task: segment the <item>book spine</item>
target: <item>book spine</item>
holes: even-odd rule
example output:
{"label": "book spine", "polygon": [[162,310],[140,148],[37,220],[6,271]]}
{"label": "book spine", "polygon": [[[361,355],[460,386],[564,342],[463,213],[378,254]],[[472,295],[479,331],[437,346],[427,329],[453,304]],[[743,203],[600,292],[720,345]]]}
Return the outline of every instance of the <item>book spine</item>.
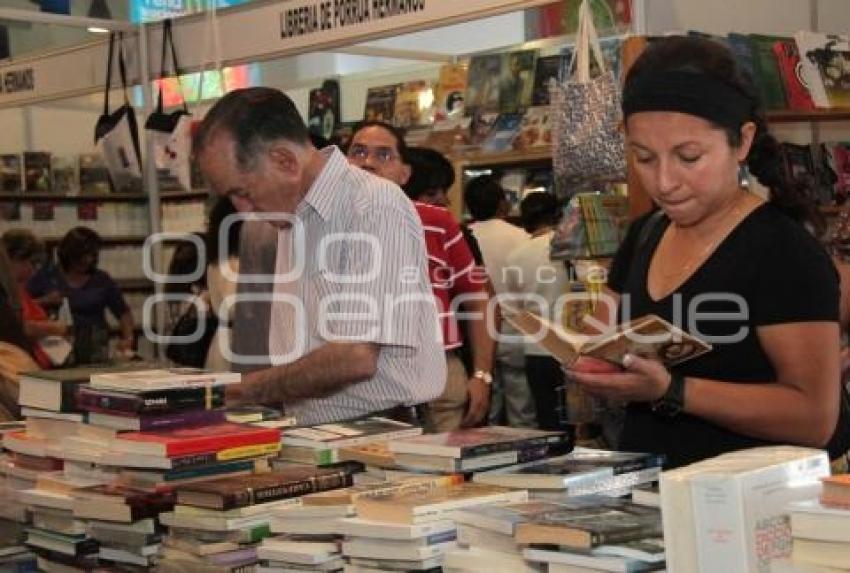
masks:
{"label": "book spine", "polygon": [[195,454],[171,458],[171,462],[172,470],[177,470],[214,463],[218,461],[217,454],[213,452],[208,453]]}
{"label": "book spine", "polygon": [[77,399],[78,390],[85,384],[70,382],[62,382],[60,386],[61,389],[60,412],[66,413],[79,412],[77,404]]}
{"label": "book spine", "polygon": [[610,545],[623,543],[660,535],[660,531],[654,528],[640,527],[635,528],[603,532],[598,531],[590,532],[589,539],[592,547],[597,547],[601,545]]}
{"label": "book spine", "polygon": [[640,471],[649,469],[662,467],[665,460],[664,455],[648,455],[638,459],[627,461],[612,467],[613,474],[616,475]]}
{"label": "book spine", "polygon": [[235,509],[261,503],[265,503],[304,495],[349,486],[352,482],[351,476],[342,472],[313,477],[303,480],[254,489],[249,489],[223,496],[222,510]]}
{"label": "book spine", "polygon": [[228,461],[245,458],[265,456],[277,453],[281,447],[279,442],[270,443],[246,446],[239,447],[222,450],[216,453],[215,459],[219,461]]}
{"label": "book spine", "polygon": [[139,419],[141,431],[157,430],[198,425],[209,425],[223,422],[225,418],[225,412],[222,408],[218,410],[192,410],[173,413],[161,416],[144,416]]}
{"label": "book spine", "polygon": [[212,465],[198,466],[198,467],[175,471],[168,471],[163,474],[163,481],[175,481],[215,475],[227,473],[252,470],[254,466],[254,460],[230,462]]}
{"label": "book spine", "polygon": [[280,431],[276,429],[271,429],[266,431],[259,430],[250,434],[244,433],[207,436],[168,444],[166,448],[166,456],[171,457],[194,454],[233,448],[280,442]]}
{"label": "book spine", "polygon": [[560,436],[542,436],[523,440],[499,442],[467,446],[461,448],[461,459],[488,454],[514,450],[528,449],[540,446],[556,445],[562,442],[564,438]]}
{"label": "book spine", "polygon": [[94,388],[82,387],[77,396],[77,407],[81,409],[109,414],[150,414],[202,409],[210,410],[224,407],[224,394],[223,387],[180,389],[165,391],[155,391],[136,394],[129,393],[123,394],[101,392]]}

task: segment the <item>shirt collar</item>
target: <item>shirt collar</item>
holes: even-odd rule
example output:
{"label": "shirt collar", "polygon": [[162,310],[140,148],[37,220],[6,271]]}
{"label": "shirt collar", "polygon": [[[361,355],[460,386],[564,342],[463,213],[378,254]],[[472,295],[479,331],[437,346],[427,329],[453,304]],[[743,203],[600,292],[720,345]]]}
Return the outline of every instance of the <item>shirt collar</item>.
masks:
{"label": "shirt collar", "polygon": [[339,187],[341,180],[349,168],[348,160],[342,152],[335,146],[328,146],[318,151],[325,157],[325,164],[322,170],[312,184],[298,209],[300,211],[308,206],[312,208],[325,222],[330,219],[334,213],[338,197],[334,197],[334,190]]}

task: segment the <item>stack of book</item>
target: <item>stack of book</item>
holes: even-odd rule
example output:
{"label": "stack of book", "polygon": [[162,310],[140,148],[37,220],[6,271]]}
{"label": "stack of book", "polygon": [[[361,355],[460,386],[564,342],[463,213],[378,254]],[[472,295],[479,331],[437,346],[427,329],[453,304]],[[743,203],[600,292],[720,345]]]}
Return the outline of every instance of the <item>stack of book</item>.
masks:
{"label": "stack of book", "polygon": [[[35,557],[24,544],[26,525],[31,522],[26,507],[19,499],[19,491],[34,487],[34,480],[37,474],[36,470],[16,467],[12,460],[15,454],[3,451],[0,455],[0,570],[17,571],[33,570],[35,566]],[[8,433],[25,429],[24,422],[0,422],[0,437]]]}
{"label": "stack of book", "polygon": [[390,440],[388,446],[398,466],[415,471],[452,473],[470,472],[542,459],[552,451],[568,447],[568,438],[565,433],[544,431],[531,429],[491,426],[437,434],[431,434]]}
{"label": "stack of book", "polygon": [[718,571],[753,573],[769,570],[774,562],[790,558],[792,541],[789,523],[789,503],[817,498],[821,490],[821,478],[828,477],[830,469],[827,455],[824,451],[788,446],[773,446],[733,452],[662,473],[660,483],[664,535],[667,551],[667,562],[670,570],[703,573]]}
{"label": "stack of book", "polygon": [[613,496],[628,495],[635,486],[658,481],[664,456],[642,453],[618,452],[577,447],[570,454],[483,472],[475,473],[472,478],[474,482],[503,486],[528,489],[533,498],[559,500],[569,497],[597,494]]}
{"label": "stack of book", "polygon": [[285,461],[321,465],[331,464],[348,459],[340,455],[341,450],[366,444],[385,443],[390,440],[423,434],[420,427],[382,417],[368,417],[362,419],[336,423],[289,428],[282,437],[282,445],[279,458]]}
{"label": "stack of book", "polygon": [[[171,529],[165,540],[166,545],[160,564],[160,571],[201,569],[211,572],[231,573],[233,570],[256,565],[259,557],[257,543],[235,543],[234,538],[243,540],[252,536],[258,528],[264,528],[267,532],[277,510],[284,506],[300,503],[300,495],[349,486],[352,478],[344,470],[331,470],[305,466],[282,471],[216,479],[176,487],[174,510],[160,515],[160,521]],[[192,531],[205,532],[195,536]]]}
{"label": "stack of book", "polygon": [[850,571],[850,475],[844,474],[823,479],[823,491],[819,500],[797,502],[790,504],[790,524],[793,541],[792,558],[794,564],[802,571],[843,572]]}

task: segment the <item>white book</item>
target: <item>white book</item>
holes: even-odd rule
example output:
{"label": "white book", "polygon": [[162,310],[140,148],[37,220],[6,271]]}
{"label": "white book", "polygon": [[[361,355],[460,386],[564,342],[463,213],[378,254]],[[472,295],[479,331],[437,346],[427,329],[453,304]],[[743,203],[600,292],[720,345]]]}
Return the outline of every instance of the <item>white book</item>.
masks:
{"label": "white book", "polygon": [[[357,514],[354,505],[330,505],[326,506],[314,505],[305,505],[298,503],[279,508],[275,511],[274,516],[278,518],[288,519],[317,518],[329,518],[333,517],[340,518],[352,517]],[[293,498],[301,502],[303,498]]]}
{"label": "white book", "polygon": [[35,489],[20,491],[18,494],[18,498],[21,502],[29,505],[46,507],[71,511],[73,506],[73,497],[43,490]]}
{"label": "white book", "polygon": [[451,541],[429,545],[414,546],[384,542],[377,540],[368,540],[364,538],[360,538],[342,542],[342,554],[348,557],[354,557],[380,559],[421,560],[443,555],[448,551],[456,547],[456,541]]}
{"label": "white book", "polygon": [[420,571],[432,569],[439,567],[444,563],[444,554],[433,558],[415,561],[403,560],[375,559],[359,558],[353,557],[348,559],[348,563],[355,566],[376,569],[402,571]]}
{"label": "white book", "polygon": [[850,510],[825,507],[817,500],[809,500],[789,504],[791,532],[794,538],[802,538],[814,540],[850,543]]}
{"label": "white book", "polygon": [[289,498],[272,502],[255,504],[250,506],[223,511],[212,509],[178,504],[174,506],[173,512],[176,516],[187,517],[202,517],[223,518],[227,519],[253,517],[261,516],[270,519],[280,510],[292,507],[299,507],[301,502],[300,498]]}
{"label": "white book", "polygon": [[234,518],[225,518],[177,515],[173,512],[164,512],[159,515],[160,522],[169,527],[177,527],[207,531],[232,531],[244,529],[261,525],[265,525],[269,523],[270,517],[265,516]]}
{"label": "white book", "polygon": [[469,525],[462,524],[458,524],[457,529],[457,541],[459,546],[464,547],[470,547],[512,554],[521,554],[523,546],[517,543],[513,536]]}
{"label": "white book", "polygon": [[63,420],[80,423],[81,424],[85,422],[87,414],[83,413],[68,412],[68,413],[46,410],[24,406],[21,409],[21,416],[28,419],[33,418],[37,418]]}
{"label": "white book", "polygon": [[281,534],[300,535],[318,535],[333,534],[337,532],[337,526],[338,518],[333,517],[327,518],[320,517],[318,518],[300,518],[296,519],[284,518],[272,518],[270,522],[270,528],[273,533]]}
{"label": "white book", "polygon": [[411,525],[407,524],[399,524],[369,520],[358,518],[338,519],[337,528],[339,533],[349,536],[370,537],[391,540],[407,540],[421,538],[453,531],[457,528],[453,520],[443,520]]}
{"label": "white book", "polygon": [[764,573],[771,561],[787,557],[791,542],[788,504],[819,496],[822,478],[828,476],[830,471],[828,456],[823,451],[789,446],[773,446],[733,452],[663,473],[660,484],[664,536],[667,547],[667,560],[670,570],[703,573],[718,571],[732,571],[743,573]]}
{"label": "white book", "polygon": [[336,543],[322,542],[308,542],[286,541],[266,538],[257,549],[257,559],[286,561],[299,564],[318,564],[339,558],[339,549]]}
{"label": "white book", "polygon": [[345,563],[340,557],[320,564],[300,564],[281,561],[267,561],[268,565],[257,565],[254,569],[254,573],[315,573],[321,571],[336,572],[344,569]]}
{"label": "white book", "polygon": [[134,392],[183,388],[217,386],[239,383],[241,377],[240,373],[222,372],[214,372],[191,368],[173,368],[169,369],[156,369],[125,372],[96,374],[92,375],[90,381],[90,387]]}
{"label": "white book", "polygon": [[539,564],[527,561],[521,556],[472,548],[465,549],[457,548],[445,554],[444,570],[480,571],[490,573],[539,573],[544,570]]}
{"label": "white book", "polygon": [[96,537],[98,530],[108,530],[112,531],[151,534],[155,533],[156,529],[156,525],[154,519],[150,518],[146,518],[132,523],[126,523],[108,522],[96,520],[87,520],[88,524],[88,532],[90,536]]}
{"label": "white book", "polygon": [[[617,573],[636,573],[644,571],[653,571],[659,569],[659,564],[642,562],[611,556],[603,556],[562,551],[554,551],[539,549],[524,549],[523,554],[524,558],[530,561],[550,564],[558,564],[591,568],[596,570]],[[722,570],[717,569],[718,573]]]}

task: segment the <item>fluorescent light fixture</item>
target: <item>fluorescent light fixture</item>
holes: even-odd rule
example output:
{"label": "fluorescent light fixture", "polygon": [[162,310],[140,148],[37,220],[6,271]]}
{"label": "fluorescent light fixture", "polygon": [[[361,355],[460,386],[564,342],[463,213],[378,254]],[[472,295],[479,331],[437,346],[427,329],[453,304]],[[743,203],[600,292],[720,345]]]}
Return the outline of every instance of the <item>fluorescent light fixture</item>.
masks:
{"label": "fluorescent light fixture", "polygon": [[91,27],[87,27],[87,31],[91,33],[105,34],[110,32],[109,31],[109,30],[105,28],[100,27],[90,26]]}
{"label": "fluorescent light fixture", "polygon": [[[110,20],[112,19],[112,14],[105,0],[91,0],[91,2],[88,13],[88,17],[97,19]],[[108,33],[109,29],[98,26],[89,26],[87,28],[88,32],[95,33]]]}

